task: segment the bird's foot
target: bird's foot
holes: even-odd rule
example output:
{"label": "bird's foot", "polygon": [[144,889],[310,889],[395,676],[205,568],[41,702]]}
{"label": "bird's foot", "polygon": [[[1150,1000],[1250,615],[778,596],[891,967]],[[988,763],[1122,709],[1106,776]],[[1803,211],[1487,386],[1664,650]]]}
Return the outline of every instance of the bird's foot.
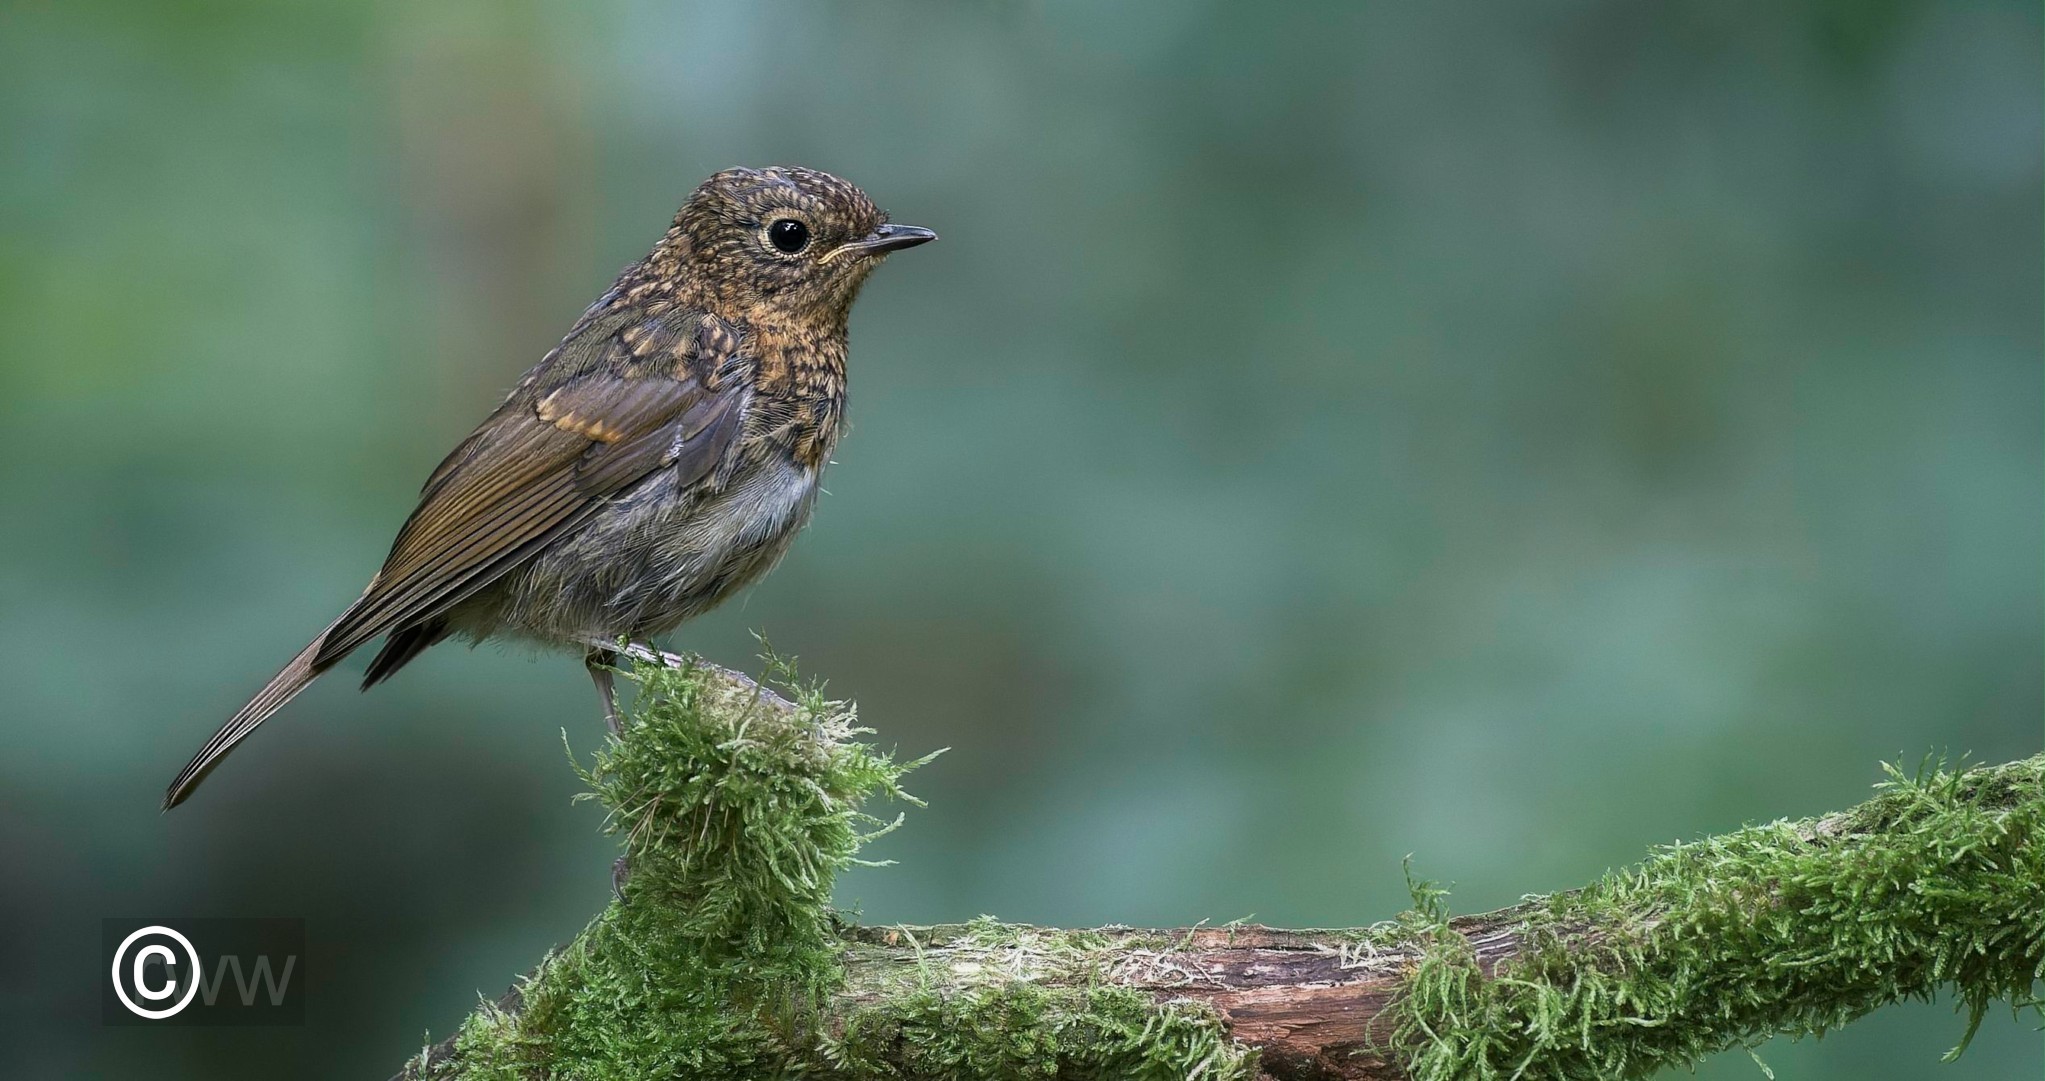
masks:
{"label": "bird's foot", "polygon": [[673,669],[687,668],[699,663],[694,657],[662,650],[649,643],[643,642],[628,642],[623,648],[622,652],[633,659]]}
{"label": "bird's foot", "polygon": [[[669,669],[704,668],[739,684],[758,698],[770,700],[779,697],[744,672],[709,663],[694,655],[669,652],[643,641],[629,641],[620,646],[617,642],[591,640],[586,662],[590,664],[593,678],[597,678],[596,657],[613,658],[621,655],[642,663],[655,664]],[[615,720],[615,707],[610,705],[611,697],[606,690],[607,717],[613,718],[613,734],[618,731]],[[609,673],[606,667],[604,677],[598,681],[602,691]]]}

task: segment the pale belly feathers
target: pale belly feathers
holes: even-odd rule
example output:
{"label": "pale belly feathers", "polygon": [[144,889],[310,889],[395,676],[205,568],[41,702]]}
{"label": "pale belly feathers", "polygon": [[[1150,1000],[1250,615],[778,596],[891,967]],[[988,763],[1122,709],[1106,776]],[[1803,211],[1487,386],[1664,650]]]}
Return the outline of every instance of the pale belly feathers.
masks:
{"label": "pale belly feathers", "polygon": [[455,628],[473,637],[517,636],[555,644],[585,644],[654,636],[706,611],[771,569],[807,520],[813,506],[820,472],[772,452],[739,470],[720,491],[689,495],[678,493],[673,472],[660,472],[607,504],[595,517],[488,591],[449,614]]}

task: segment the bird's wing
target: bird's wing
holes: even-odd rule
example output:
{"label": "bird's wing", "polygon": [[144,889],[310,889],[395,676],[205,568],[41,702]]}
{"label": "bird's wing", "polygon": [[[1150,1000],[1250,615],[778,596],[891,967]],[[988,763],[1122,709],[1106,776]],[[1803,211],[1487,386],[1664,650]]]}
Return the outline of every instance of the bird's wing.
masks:
{"label": "bird's wing", "polygon": [[745,393],[740,379],[713,390],[714,372],[736,352],[736,337],[719,321],[682,312],[650,317],[630,312],[585,321],[484,424],[436,469],[369,589],[324,636],[312,664],[322,669],[376,636],[437,617],[530,558],[551,538],[583,521],[609,498],[659,469],[674,468],[685,486],[710,474],[724,458],[739,429]]}

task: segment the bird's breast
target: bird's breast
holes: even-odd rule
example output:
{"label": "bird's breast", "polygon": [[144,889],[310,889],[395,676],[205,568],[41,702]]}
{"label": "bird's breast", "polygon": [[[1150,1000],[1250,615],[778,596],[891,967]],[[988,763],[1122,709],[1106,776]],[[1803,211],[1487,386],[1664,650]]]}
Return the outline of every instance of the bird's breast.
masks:
{"label": "bird's breast", "polygon": [[813,505],[822,468],[781,453],[769,453],[739,469],[722,488],[699,496],[700,505],[669,517],[664,523],[682,559],[690,553],[745,550],[788,538],[805,523]]}

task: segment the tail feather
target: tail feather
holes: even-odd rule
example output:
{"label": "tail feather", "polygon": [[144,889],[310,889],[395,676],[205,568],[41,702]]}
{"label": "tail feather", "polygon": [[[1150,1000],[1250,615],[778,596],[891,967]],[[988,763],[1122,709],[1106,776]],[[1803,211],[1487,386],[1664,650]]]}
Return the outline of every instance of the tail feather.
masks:
{"label": "tail feather", "polygon": [[386,679],[425,650],[448,636],[450,629],[445,620],[435,620],[402,628],[389,634],[384,645],[371,662],[365,674],[362,686],[364,691]]}
{"label": "tail feather", "polygon": [[164,797],[163,810],[167,811],[184,801],[206,776],[240,742],[299,693],[339,658],[320,666],[314,661],[327,635],[323,631],[253,698],[230,718],[202,747],[171,783]]}

